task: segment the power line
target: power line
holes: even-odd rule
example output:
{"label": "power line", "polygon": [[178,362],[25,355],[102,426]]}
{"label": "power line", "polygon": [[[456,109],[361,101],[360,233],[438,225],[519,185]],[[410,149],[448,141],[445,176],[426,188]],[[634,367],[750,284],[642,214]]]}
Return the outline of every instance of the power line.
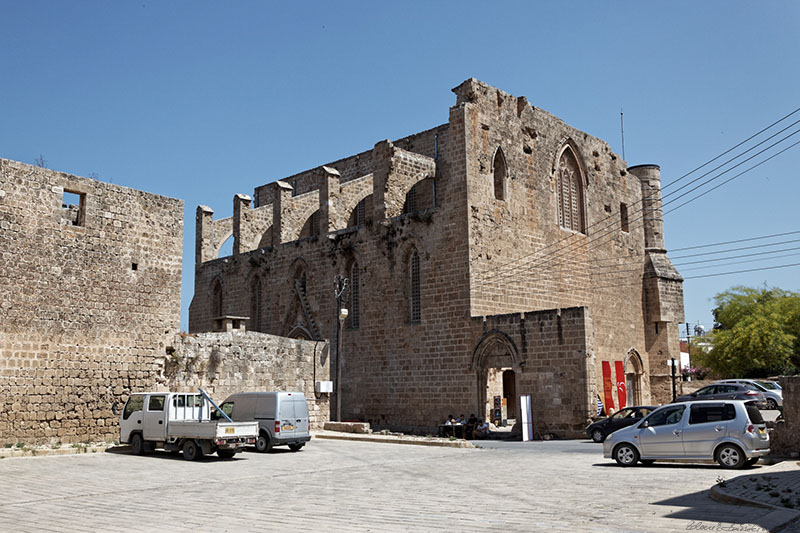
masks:
{"label": "power line", "polygon": [[728,241],[691,246],[679,248],[672,248],[671,252],[682,251],[701,248],[705,248],[750,241],[759,240],[796,234],[800,233],[800,231],[790,231],[792,232],[787,232],[763,236],[740,239]]}
{"label": "power line", "polygon": [[711,251],[672,257],[672,259],[680,259],[718,254],[744,250],[753,249],[792,243],[796,242],[800,242],[800,239],[792,239],[773,243],[771,243],[734,248],[726,250]]}

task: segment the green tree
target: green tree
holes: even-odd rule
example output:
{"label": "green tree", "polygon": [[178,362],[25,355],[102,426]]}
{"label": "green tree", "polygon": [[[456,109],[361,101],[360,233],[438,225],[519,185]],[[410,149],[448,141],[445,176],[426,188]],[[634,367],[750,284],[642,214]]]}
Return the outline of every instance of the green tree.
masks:
{"label": "green tree", "polygon": [[711,349],[705,354],[700,356],[700,363],[708,366],[721,377],[763,377],[774,374],[785,373],[795,374],[800,366],[800,294],[776,288],[752,288],[739,286],[715,296],[715,328],[710,337]]}

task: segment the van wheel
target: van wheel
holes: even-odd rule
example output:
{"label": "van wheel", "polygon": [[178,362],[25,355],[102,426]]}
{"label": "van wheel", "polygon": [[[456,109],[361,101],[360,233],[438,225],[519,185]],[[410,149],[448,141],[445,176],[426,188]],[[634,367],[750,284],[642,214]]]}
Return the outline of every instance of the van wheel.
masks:
{"label": "van wheel", "polygon": [[262,434],[258,438],[256,442],[256,450],[261,453],[267,452],[271,451],[273,446],[270,439],[268,435]]}
{"label": "van wheel", "polygon": [[304,445],[304,443],[300,443],[296,444],[289,444],[289,447],[292,452],[296,452],[301,450]]}
{"label": "van wheel", "polygon": [[724,444],[717,451],[717,461],[723,468],[734,469],[742,468],[745,464],[746,458],[743,452],[738,446],[730,444]]}
{"label": "van wheel", "polygon": [[613,456],[616,462],[621,466],[626,467],[635,465],[639,459],[639,454],[635,447],[624,442],[616,447],[613,452]]}
{"label": "van wheel", "polygon": [[193,461],[198,459],[202,457],[203,455],[202,449],[192,440],[187,440],[183,447],[183,455],[186,460]]}
{"label": "van wheel", "polygon": [[132,455],[142,455],[144,452],[144,443],[142,435],[138,433],[136,433],[132,436],[130,446]]}
{"label": "van wheel", "polygon": [[234,457],[236,453],[235,451],[229,450],[217,450],[217,454],[219,458],[226,459],[230,459]]}

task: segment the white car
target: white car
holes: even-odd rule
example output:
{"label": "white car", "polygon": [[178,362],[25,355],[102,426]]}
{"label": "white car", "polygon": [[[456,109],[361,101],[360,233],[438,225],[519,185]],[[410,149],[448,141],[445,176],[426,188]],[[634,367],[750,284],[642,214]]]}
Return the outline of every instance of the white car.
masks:
{"label": "white car", "polygon": [[754,402],[739,400],[721,400],[717,401],[693,401],[669,404],[659,408],[635,425],[614,432],[603,442],[604,458],[613,458],[620,466],[632,466],[640,461],[644,464],[651,464],[657,460],[691,459],[698,460],[715,460],[725,468],[739,468],[756,463],[760,457],[769,453],[769,438],[764,421]]}
{"label": "white car", "polygon": [[783,405],[782,390],[778,385],[778,388],[772,388],[765,385],[762,381],[751,379],[727,379],[716,381],[716,383],[747,384],[751,385],[764,394],[767,403],[766,410],[774,410]]}

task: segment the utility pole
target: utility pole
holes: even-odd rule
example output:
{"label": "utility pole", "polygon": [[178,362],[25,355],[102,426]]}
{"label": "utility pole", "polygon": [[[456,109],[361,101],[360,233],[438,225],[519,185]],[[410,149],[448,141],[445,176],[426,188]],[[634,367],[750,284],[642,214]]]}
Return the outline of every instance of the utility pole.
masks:
{"label": "utility pole", "polygon": [[672,400],[675,401],[677,396],[676,383],[676,370],[675,372],[676,361],[674,357],[671,360],[671,368],[672,390]]}
{"label": "utility pole", "polygon": [[689,364],[691,367],[692,363],[691,351],[690,330],[690,326],[688,322],[686,323],[687,343],[687,350],[689,357]]}
{"label": "utility pole", "polygon": [[336,303],[336,313],[335,317],[337,326],[336,335],[336,341],[337,347],[335,363],[335,384],[334,391],[336,400],[335,405],[335,421],[341,421],[341,401],[342,357],[342,335],[343,323],[348,314],[347,309],[342,307],[342,303],[343,295],[347,287],[348,279],[337,274],[334,278],[334,292]]}

